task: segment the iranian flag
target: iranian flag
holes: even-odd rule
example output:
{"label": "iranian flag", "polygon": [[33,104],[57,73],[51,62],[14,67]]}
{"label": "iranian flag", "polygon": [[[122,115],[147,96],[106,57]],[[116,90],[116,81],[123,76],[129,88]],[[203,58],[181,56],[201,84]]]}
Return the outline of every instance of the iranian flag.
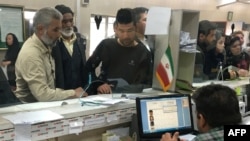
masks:
{"label": "iranian flag", "polygon": [[165,53],[164,53],[158,66],[157,65],[156,76],[159,82],[162,87],[163,91],[166,92],[169,88],[171,85],[174,75],[174,70],[173,61],[171,53],[171,49],[170,46],[168,46]]}

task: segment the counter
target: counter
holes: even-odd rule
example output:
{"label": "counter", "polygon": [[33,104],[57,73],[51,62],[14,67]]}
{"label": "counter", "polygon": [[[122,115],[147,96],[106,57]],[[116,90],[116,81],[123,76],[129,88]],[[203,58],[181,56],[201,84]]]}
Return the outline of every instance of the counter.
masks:
{"label": "counter", "polygon": [[[4,108],[0,108],[0,115],[2,116],[20,112],[34,111],[47,109],[63,116],[63,119],[48,122],[44,122],[36,124],[31,125],[31,139],[35,141],[36,140],[45,140],[70,141],[74,140],[79,141],[101,141],[101,134],[105,132],[107,129],[111,129],[117,127],[125,126],[129,126],[131,121],[132,114],[136,113],[135,100],[128,100],[124,102],[109,106],[99,105],[86,106],[81,106],[79,99],[70,99],[70,100],[50,102],[41,102],[26,104],[16,105]],[[1,117],[0,118],[0,141],[13,141],[15,137],[14,130],[14,125],[9,121]],[[209,84],[214,83],[218,83],[229,86],[233,88],[241,87],[249,83],[249,78],[245,78],[238,81],[210,81],[202,83],[197,83],[193,84],[194,87],[198,87]],[[81,127],[79,135],[74,134],[70,132],[70,128],[69,124],[73,122],[78,123],[84,123]],[[151,89],[147,89],[142,93],[136,95],[139,95],[166,94],[166,93]],[[108,98],[112,98],[112,95],[97,95],[99,96]],[[86,98],[97,97],[95,96],[90,96]],[[67,104],[62,105],[63,102]],[[116,96],[120,98],[120,95]]]}
{"label": "counter", "polygon": [[[128,126],[131,119],[133,113],[136,113],[135,104],[135,100],[128,100],[124,102],[109,106],[99,105],[85,106],[81,106],[79,99],[73,99],[69,100],[52,102],[41,102],[26,104],[17,105],[4,108],[0,108],[0,115],[2,116],[20,112],[34,111],[38,110],[42,110],[46,109],[59,114],[63,116],[63,119],[54,121],[40,123],[31,125],[31,140],[42,140],[62,136],[71,134],[69,132],[70,128],[69,123],[76,122],[74,123],[79,123],[79,122],[83,123],[82,129],[83,133],[92,134],[87,131],[92,131],[93,136],[96,136],[95,132],[97,132],[103,128],[103,133],[110,127],[114,128],[117,124],[121,126],[126,125]],[[0,118],[0,141],[14,140],[14,125],[9,121],[1,117]],[[89,136],[85,136],[81,139],[91,141],[88,137]],[[98,138],[93,140],[101,140],[101,136],[102,135],[98,134]],[[97,95],[104,97],[111,97],[111,95]],[[66,138],[57,138],[57,140],[62,140],[66,141]],[[98,130],[93,133],[93,129],[98,129]],[[66,103],[66,105],[62,105],[62,102]],[[73,140],[70,138],[67,140]],[[74,135],[72,136],[79,137]],[[90,96],[89,98],[94,96]]]}

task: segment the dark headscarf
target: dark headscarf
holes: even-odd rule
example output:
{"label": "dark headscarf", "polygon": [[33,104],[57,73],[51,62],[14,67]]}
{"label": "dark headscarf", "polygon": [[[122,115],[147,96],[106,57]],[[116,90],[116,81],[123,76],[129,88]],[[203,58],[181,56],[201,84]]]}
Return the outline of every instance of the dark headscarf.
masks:
{"label": "dark headscarf", "polygon": [[[18,40],[15,34],[11,33],[8,33],[6,36],[6,46],[8,47],[7,52],[6,52],[4,61],[11,61],[11,64],[15,64],[18,54],[20,50],[20,48]],[[7,37],[8,35],[12,35],[13,39],[13,43],[12,45],[8,45],[7,42]]]}

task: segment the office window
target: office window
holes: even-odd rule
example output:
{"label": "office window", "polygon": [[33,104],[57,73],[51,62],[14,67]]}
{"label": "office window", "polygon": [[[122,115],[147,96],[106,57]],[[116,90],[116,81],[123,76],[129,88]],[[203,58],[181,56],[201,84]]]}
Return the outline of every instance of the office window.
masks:
{"label": "office window", "polygon": [[90,21],[90,48],[89,55],[92,55],[93,52],[97,46],[100,42],[101,41],[106,38],[113,35],[114,33],[113,26],[114,20],[115,22],[115,17],[106,16],[102,16],[102,20],[100,24],[100,25],[98,30],[96,24],[95,19],[95,15],[92,15]]}
{"label": "office window", "polygon": [[24,10],[24,14],[25,28],[25,40],[30,37],[33,33],[34,32],[33,29],[33,18],[36,12],[35,10]]}

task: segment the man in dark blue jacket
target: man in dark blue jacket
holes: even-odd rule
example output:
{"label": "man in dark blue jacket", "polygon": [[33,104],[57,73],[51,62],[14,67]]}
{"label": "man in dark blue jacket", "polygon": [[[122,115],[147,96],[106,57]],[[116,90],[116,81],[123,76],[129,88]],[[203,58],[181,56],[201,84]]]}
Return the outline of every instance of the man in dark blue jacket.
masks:
{"label": "man in dark blue jacket", "polygon": [[[73,27],[74,26],[73,22],[73,18],[74,14],[70,8],[64,5],[58,5],[55,7],[63,16],[62,25],[61,36],[58,41],[56,47],[53,48],[53,56],[55,60],[56,70],[56,87],[61,88],[66,90],[69,89],[74,89],[80,87],[85,88],[88,84],[88,74],[87,70],[85,66],[86,62],[86,56],[85,52],[86,48],[86,38],[84,38],[81,34],[74,32]],[[84,94],[86,96],[91,93],[89,92]]]}

